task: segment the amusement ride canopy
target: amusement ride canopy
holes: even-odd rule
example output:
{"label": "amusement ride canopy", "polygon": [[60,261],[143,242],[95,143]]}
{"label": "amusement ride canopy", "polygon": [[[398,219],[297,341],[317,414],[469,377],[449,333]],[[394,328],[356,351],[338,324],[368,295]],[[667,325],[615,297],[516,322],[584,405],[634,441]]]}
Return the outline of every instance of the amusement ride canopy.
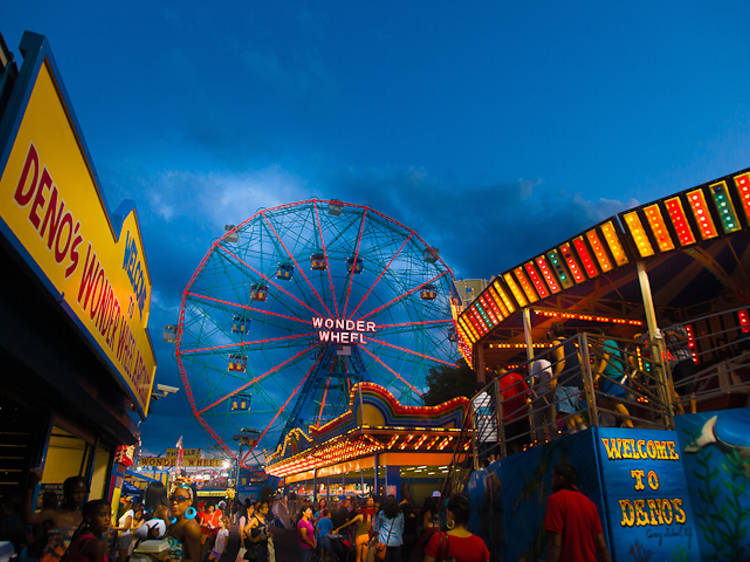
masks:
{"label": "amusement ride canopy", "polygon": [[429,368],[456,364],[458,337],[450,306],[456,299],[453,274],[435,250],[411,229],[368,207],[331,200],[312,199],[262,210],[230,230],[209,249],[183,292],[176,346],[177,361],[193,414],[217,442],[229,453],[228,440],[250,434],[250,449],[274,448],[291,428],[322,425],[346,410],[352,384],[368,380],[387,387],[402,404],[422,405]]}

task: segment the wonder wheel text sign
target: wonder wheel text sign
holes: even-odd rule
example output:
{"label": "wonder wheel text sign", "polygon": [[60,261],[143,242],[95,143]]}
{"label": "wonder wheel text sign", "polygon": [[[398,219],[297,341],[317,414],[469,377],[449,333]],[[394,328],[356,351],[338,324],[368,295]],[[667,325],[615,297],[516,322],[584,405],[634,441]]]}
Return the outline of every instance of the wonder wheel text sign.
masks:
{"label": "wonder wheel text sign", "polygon": [[114,224],[108,215],[92,164],[45,39],[38,35],[26,32],[21,46],[25,59],[0,125],[0,230],[53,295],[129,392],[143,415],[147,413],[156,364],[152,346],[146,330],[150,305],[151,285],[135,212],[131,208],[122,213],[121,224]]}
{"label": "wonder wheel text sign", "polygon": [[312,320],[313,327],[317,330],[319,341],[344,344],[351,344],[356,343],[367,344],[366,334],[375,332],[375,322],[359,320],[360,321],[317,317],[313,317]]}

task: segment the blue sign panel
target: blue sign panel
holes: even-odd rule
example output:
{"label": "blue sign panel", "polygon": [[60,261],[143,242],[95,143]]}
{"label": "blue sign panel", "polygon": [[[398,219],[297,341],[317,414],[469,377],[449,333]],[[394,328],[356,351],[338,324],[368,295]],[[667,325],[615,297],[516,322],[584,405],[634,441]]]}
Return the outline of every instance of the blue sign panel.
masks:
{"label": "blue sign panel", "polygon": [[691,507],[677,434],[673,431],[613,428],[599,428],[596,443],[601,471],[613,558],[618,561],[645,560],[700,560],[700,551],[693,513]]}

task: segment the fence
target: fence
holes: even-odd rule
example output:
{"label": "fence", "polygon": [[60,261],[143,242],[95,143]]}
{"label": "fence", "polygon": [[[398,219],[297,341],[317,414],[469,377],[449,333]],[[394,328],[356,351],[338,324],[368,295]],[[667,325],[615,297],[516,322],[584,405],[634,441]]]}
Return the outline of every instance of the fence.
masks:
{"label": "fence", "polygon": [[472,446],[475,466],[591,426],[614,426],[665,429],[673,429],[673,415],[684,412],[746,405],[750,386],[750,326],[742,323],[741,308],[701,317],[664,330],[664,337],[651,343],[645,335],[630,339],[612,337],[599,333],[580,333],[564,341],[560,341],[511,373],[502,373],[475,394],[470,403],[474,434]]}

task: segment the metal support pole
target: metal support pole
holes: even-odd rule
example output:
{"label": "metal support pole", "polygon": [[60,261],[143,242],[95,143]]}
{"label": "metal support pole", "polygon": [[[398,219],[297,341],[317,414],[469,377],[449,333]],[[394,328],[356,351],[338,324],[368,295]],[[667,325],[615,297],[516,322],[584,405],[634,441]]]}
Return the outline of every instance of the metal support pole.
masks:
{"label": "metal support pole", "polygon": [[495,403],[496,420],[497,430],[497,441],[499,446],[501,457],[507,457],[507,446],[505,441],[505,437],[503,419],[503,415],[502,396],[500,388],[500,379],[496,377],[493,381],[493,387]]}
{"label": "metal support pole", "polygon": [[476,357],[475,370],[477,377],[477,383],[480,385],[484,385],[486,382],[486,367],[484,353],[484,347],[482,343],[475,343]]}
{"label": "metal support pole", "polygon": [[590,426],[599,426],[598,408],[596,401],[596,396],[594,390],[594,383],[593,379],[588,344],[588,334],[584,333],[578,335],[579,341],[579,348],[581,359],[581,368],[583,369],[584,391],[588,409],[589,419]]}
{"label": "metal support pole", "polygon": [[672,395],[670,390],[673,386],[671,376],[668,367],[668,363],[664,360],[666,353],[665,345],[658,328],[649,279],[645,266],[641,260],[636,263],[639,282],[649,334],[652,359],[657,365],[660,396],[665,408],[664,416],[666,429],[674,429]]}
{"label": "metal support pole", "polygon": [[526,351],[527,361],[530,362],[534,359],[533,343],[531,331],[531,317],[530,313],[531,311],[529,307],[525,307],[522,311],[522,315],[524,332],[524,337],[526,345]]}
{"label": "metal support pole", "polygon": [[475,403],[476,397],[470,402],[470,412],[472,423],[472,443],[473,465],[475,471],[479,469],[478,435],[477,424],[477,413],[475,407]]}

